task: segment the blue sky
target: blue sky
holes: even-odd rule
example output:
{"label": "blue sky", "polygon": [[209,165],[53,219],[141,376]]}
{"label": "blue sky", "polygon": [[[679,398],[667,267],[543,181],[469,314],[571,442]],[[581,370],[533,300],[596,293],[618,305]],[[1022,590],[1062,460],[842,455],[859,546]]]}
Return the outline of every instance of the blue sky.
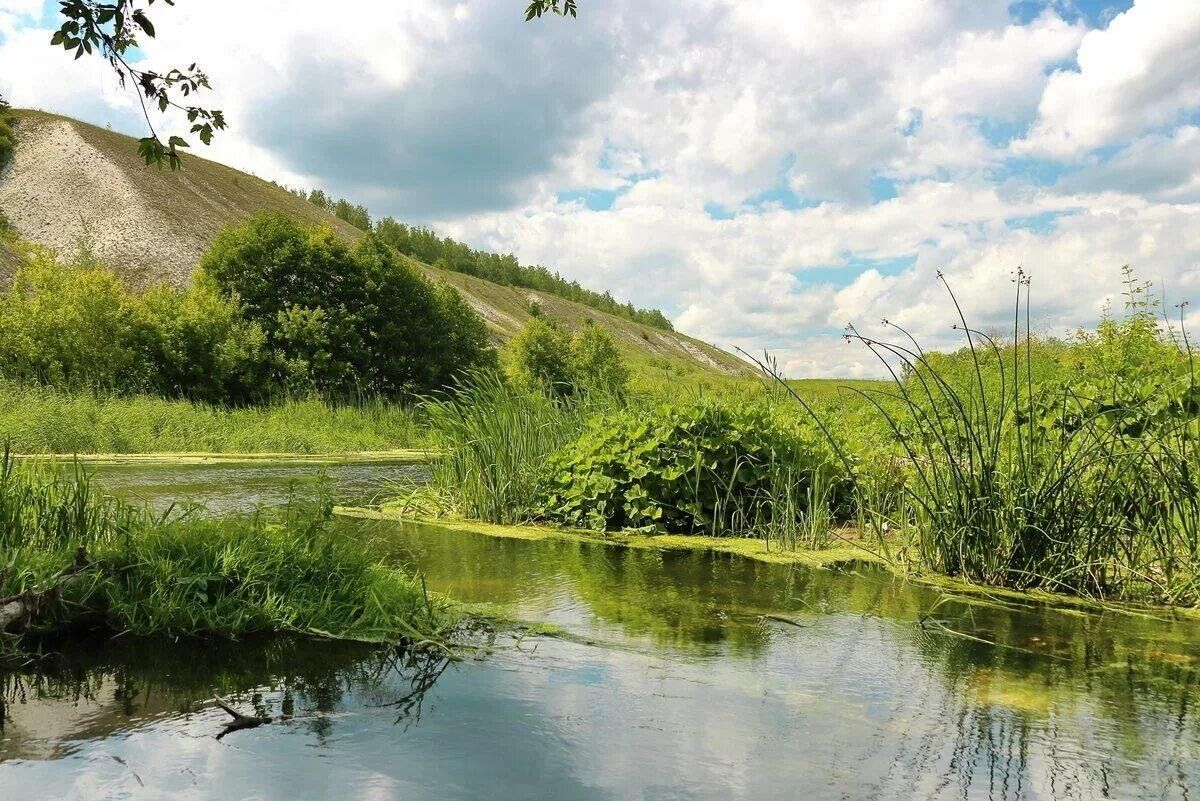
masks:
{"label": "blue sky", "polygon": [[[1006,318],[1010,272],[1019,264],[1034,272],[1039,325],[1058,332],[1093,322],[1115,290],[1124,263],[1184,294],[1200,280],[1200,2],[1078,0],[661,0],[585,0],[578,20],[524,24],[516,0],[354,2],[332,19],[315,7],[277,1],[183,0],[155,16],[160,38],[144,45],[147,64],[198,63],[208,71],[232,126],[207,155],[293,185],[318,186],[366,203],[374,212],[427,223],[481,247],[505,250],[637,303],[664,307],[682,329],[724,346],[772,347],[795,375],[869,374],[878,368],[829,334],[851,320],[899,319],[934,344],[954,344],[945,300],[932,277],[942,269],[983,326]],[[143,131],[132,102],[94,63],[73,63],[44,45],[58,5],[34,0],[0,0],[0,89],[16,103],[58,110],[138,135]]]}

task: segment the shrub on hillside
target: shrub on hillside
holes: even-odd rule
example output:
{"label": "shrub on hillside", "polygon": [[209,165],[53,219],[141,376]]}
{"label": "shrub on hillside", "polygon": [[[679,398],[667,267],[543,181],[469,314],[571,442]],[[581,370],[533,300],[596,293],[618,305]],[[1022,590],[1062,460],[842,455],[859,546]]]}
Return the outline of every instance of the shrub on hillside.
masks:
{"label": "shrub on hillside", "polygon": [[15,120],[8,103],[0,96],[0,168],[4,167],[11,158],[15,148],[16,135],[13,127]]}
{"label": "shrub on hillside", "polygon": [[536,316],[511,340],[504,353],[503,363],[506,375],[518,387],[531,391],[549,391],[558,395],[572,395],[581,391],[594,390],[620,395],[627,389],[629,371],[608,332],[588,320],[582,328],[573,335],[552,320]]}
{"label": "shrub on hillside", "polygon": [[220,296],[211,284],[201,280],[186,290],[158,286],[140,294],[130,291],[112,270],[96,263],[61,262],[48,251],[32,248],[28,263],[19,269],[9,290],[0,299],[0,376],[10,380],[72,389],[141,392],[214,401],[246,398],[255,391],[262,374],[262,331],[242,318],[237,304]]}
{"label": "shrub on hillside", "polygon": [[567,330],[553,321],[542,318],[534,318],[529,321],[518,334],[511,339],[504,351],[502,361],[506,376],[518,387],[531,391],[550,390],[558,394],[570,394],[574,387],[573,375],[571,367],[571,335]]}
{"label": "shrub on hillside", "polygon": [[284,389],[348,395],[362,392],[388,394],[446,386],[457,372],[486,366],[493,361],[485,326],[452,290],[432,286],[422,275],[395,259],[390,248],[369,234],[353,249],[325,228],[309,228],[281,215],[262,215],[220,234],[201,262],[201,270],[227,298],[239,299],[246,319],[262,327],[274,378]]}

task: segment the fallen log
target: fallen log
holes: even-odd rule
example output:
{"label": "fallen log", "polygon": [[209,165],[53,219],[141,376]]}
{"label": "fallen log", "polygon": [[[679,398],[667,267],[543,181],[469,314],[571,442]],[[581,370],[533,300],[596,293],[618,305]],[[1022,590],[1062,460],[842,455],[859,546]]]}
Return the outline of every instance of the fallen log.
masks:
{"label": "fallen log", "polygon": [[88,565],[85,549],[81,547],[76,550],[74,565],[53,586],[40,590],[29,588],[20,594],[0,599],[0,632],[5,632],[19,624],[26,624],[37,616],[43,609],[53,607],[61,596],[62,590],[81,580]]}
{"label": "fallen log", "polygon": [[239,713],[230,706],[219,696],[214,695],[214,699],[218,707],[231,716],[232,720],[215,738],[219,740],[228,734],[239,730],[248,729],[271,723],[273,718],[265,716],[249,716]]}

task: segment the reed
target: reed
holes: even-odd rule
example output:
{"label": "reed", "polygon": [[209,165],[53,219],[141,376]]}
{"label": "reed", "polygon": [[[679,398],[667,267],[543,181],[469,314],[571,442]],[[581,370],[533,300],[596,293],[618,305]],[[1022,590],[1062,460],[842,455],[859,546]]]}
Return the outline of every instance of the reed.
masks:
{"label": "reed", "polygon": [[422,446],[424,429],[412,408],[379,400],[364,400],[356,403],[332,404],[319,399],[283,398],[267,405],[235,408],[145,396],[106,396],[0,382],[0,433],[18,453],[87,453],[216,452],[241,453],[264,452],[320,453],[389,450]]}
{"label": "reed", "polygon": [[14,624],[44,631],[85,624],[112,632],[182,636],[206,634],[234,637],[254,633],[292,632],[366,641],[441,642],[455,618],[446,602],[428,595],[420,578],[382,564],[361,545],[336,536],[330,529],[332,505],[322,499],[310,504],[289,504],[283,511],[224,518],[208,518],[193,510],[158,514],[99,495],[80,466],[66,471],[17,464],[7,452],[0,467],[0,548],[6,564],[0,565],[0,599],[24,599],[27,609]]}
{"label": "reed", "polygon": [[425,497],[436,497],[440,511],[495,523],[517,523],[529,518],[539,498],[543,496],[544,466],[548,457],[580,433],[590,415],[614,401],[595,392],[566,398],[540,393],[530,393],[512,387],[494,373],[478,373],[464,380],[460,389],[439,399],[430,399],[423,408],[430,427],[432,445],[440,454],[431,467],[430,487]]}
{"label": "reed", "polygon": [[[1029,279],[1017,274],[1012,340],[1004,344],[970,327],[949,283],[941,279],[956,309],[966,345],[967,380],[957,380],[935,362],[902,327],[884,322],[902,337],[892,342],[866,337],[851,327],[847,336],[876,354],[894,378],[891,391],[855,390],[874,407],[906,455],[909,519],[922,568],[987,584],[1022,589],[1038,588],[1096,597],[1193,604],[1200,600],[1200,553],[1197,549],[1200,508],[1194,476],[1198,464],[1197,395],[1194,361],[1185,331],[1177,360],[1161,348],[1150,348],[1133,375],[1104,360],[1092,365],[1095,372],[1047,383],[1034,380],[1034,341],[1029,322]],[[1134,338],[1147,331],[1147,307],[1134,304],[1129,322],[1112,330],[1113,336]],[[1153,357],[1159,374],[1147,385],[1144,368]],[[1186,370],[1172,368],[1181,358]]]}

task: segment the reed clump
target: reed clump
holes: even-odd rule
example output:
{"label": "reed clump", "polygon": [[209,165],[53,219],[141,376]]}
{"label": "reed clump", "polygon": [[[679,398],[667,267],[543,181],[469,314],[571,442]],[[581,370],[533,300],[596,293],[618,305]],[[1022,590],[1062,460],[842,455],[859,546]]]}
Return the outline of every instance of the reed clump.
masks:
{"label": "reed clump", "polygon": [[455,619],[449,604],[426,593],[421,579],[380,563],[361,545],[336,537],[330,529],[331,505],[324,501],[238,517],[208,518],[194,512],[158,514],[100,495],[80,466],[68,471],[18,464],[6,453],[0,466],[0,599],[18,604],[3,628],[10,633],[53,632],[82,625],[117,633],[235,637],[255,633],[291,632],[365,641],[440,642]]}
{"label": "reed clump", "polygon": [[429,487],[413,496],[413,501],[422,504],[425,512],[453,514],[494,523],[509,524],[531,519],[539,499],[545,495],[545,463],[548,457],[579,434],[594,411],[612,405],[612,399],[592,392],[568,396],[519,390],[494,373],[478,373],[463,380],[459,389],[443,398],[431,399],[422,407],[430,428],[430,442],[440,456],[432,463]]}
{"label": "reed clump", "polygon": [[1024,590],[1036,588],[1092,597],[1193,605],[1200,601],[1200,501],[1195,478],[1200,462],[1200,395],[1191,346],[1184,328],[1161,324],[1149,288],[1126,273],[1126,317],[1107,316],[1097,331],[1079,335],[1072,344],[1038,342],[1029,328],[1029,277],[1017,274],[1012,335],[1005,343],[970,327],[948,284],[966,346],[951,357],[927,353],[898,325],[885,323],[902,336],[897,342],[874,339],[849,328],[847,336],[877,355],[895,379],[889,392],[860,391],[904,452],[906,477],[902,502],[885,512],[913,537],[918,567],[976,582]]}

